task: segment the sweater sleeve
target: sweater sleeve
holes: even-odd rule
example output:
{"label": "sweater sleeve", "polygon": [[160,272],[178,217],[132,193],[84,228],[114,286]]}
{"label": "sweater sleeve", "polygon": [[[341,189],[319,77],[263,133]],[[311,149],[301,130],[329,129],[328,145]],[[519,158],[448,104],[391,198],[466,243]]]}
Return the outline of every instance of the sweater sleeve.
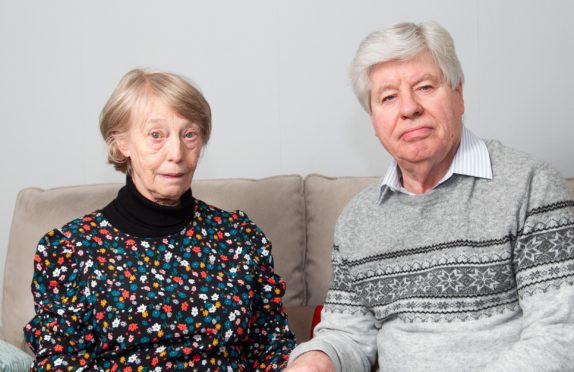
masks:
{"label": "sweater sleeve", "polygon": [[376,356],[376,339],[378,330],[375,325],[374,315],[362,303],[354,288],[350,271],[337,246],[335,245],[332,258],[333,270],[333,276],[321,316],[321,320],[315,329],[314,337],[309,341],[298,346],[290,356],[290,362],[294,361],[300,355],[308,351],[317,350],[326,353],[333,362],[338,372],[345,371],[370,371],[375,362]]}
{"label": "sweater sleeve", "polygon": [[486,368],[487,371],[570,371],[574,364],[574,202],[561,176],[549,167],[541,166],[534,173],[531,179],[524,208],[524,218],[517,235],[513,262],[521,309],[523,313],[523,329],[519,341]]}
{"label": "sweater sleeve", "polygon": [[[260,229],[247,218],[242,224],[242,230],[252,246],[252,263],[255,283],[253,303],[253,312],[250,320],[249,335],[246,346],[246,356],[250,370],[257,371],[271,371],[280,370],[286,365],[289,354],[295,345],[295,337],[289,329],[286,315],[283,309],[282,300],[286,287],[285,282],[274,271],[273,259],[271,253],[271,244]],[[238,213],[245,216],[243,212]]]}
{"label": "sweater sleeve", "polygon": [[82,265],[78,264],[76,248],[61,231],[53,230],[41,239],[38,245],[34,260],[35,267],[32,284],[32,290],[35,307],[35,316],[24,328],[25,340],[32,351],[36,354],[32,370],[45,370],[60,371],[71,370],[78,371],[90,369],[96,340],[92,330],[90,308],[88,299],[89,291],[87,287],[88,283],[83,278]]}

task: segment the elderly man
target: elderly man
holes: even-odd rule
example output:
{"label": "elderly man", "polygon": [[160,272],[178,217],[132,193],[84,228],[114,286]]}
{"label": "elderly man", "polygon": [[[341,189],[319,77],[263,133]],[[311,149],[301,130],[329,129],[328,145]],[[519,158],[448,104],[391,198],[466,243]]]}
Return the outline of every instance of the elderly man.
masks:
{"label": "elderly man", "polygon": [[370,116],[377,137],[394,159],[381,183],[367,187],[348,204],[337,221],[333,259],[333,278],[319,325],[312,340],[299,346],[291,353],[289,371],[369,371],[376,364],[384,371],[574,371],[574,203],[561,176],[547,164],[492,140],[483,141],[463,126],[463,74],[449,33],[437,23],[402,23],[370,35],[362,42],[353,63],[351,74],[355,92]]}

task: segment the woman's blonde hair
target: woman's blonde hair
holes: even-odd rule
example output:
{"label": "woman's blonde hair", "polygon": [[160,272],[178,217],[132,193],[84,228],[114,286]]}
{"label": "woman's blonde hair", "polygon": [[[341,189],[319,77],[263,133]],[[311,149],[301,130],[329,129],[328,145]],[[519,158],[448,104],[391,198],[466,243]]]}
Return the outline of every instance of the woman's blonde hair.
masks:
{"label": "woman's blonde hair", "polygon": [[172,108],[178,115],[194,123],[199,126],[202,146],[208,143],[211,131],[211,109],[201,92],[183,77],[175,74],[164,72],[150,72],[140,69],[133,69],[123,76],[102,110],[100,117],[100,131],[107,145],[108,155],[108,162],[113,165],[115,169],[125,173],[129,171],[129,160],[120,151],[116,142],[118,135],[125,133],[136,119],[136,115],[143,113],[150,96],[159,98]]}

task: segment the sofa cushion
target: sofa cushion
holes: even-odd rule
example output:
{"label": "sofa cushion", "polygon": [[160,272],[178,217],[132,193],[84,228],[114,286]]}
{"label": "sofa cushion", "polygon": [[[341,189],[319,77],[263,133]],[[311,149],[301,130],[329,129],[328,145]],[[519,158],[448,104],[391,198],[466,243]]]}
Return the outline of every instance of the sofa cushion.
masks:
{"label": "sofa cushion", "polygon": [[[37,188],[24,189],[18,194],[10,234],[4,277],[4,293],[2,314],[3,336],[7,341],[22,349],[26,349],[22,335],[22,328],[33,316],[34,312],[30,286],[33,270],[33,257],[38,241],[46,232],[82,215],[103,207],[114,198],[122,184],[102,184],[94,185],[56,188],[45,190]],[[240,179],[216,180],[202,180],[194,182],[192,186],[194,197],[227,210],[243,209],[255,223],[260,226],[272,243],[276,270],[287,282],[287,292],[283,300],[287,306],[303,305],[305,300],[304,293],[305,285],[303,276],[305,239],[305,215],[303,195],[303,179],[295,175],[272,177],[258,180]]]}
{"label": "sofa cushion", "polygon": [[295,334],[297,344],[307,341],[311,338],[312,325],[314,313],[316,306],[299,306],[289,307],[285,307],[285,311],[288,317],[289,325],[290,330]]}
{"label": "sofa cushion", "polygon": [[5,265],[4,279],[2,317],[3,331],[3,337],[12,344],[24,350],[26,349],[22,333],[22,328],[32,317],[34,313],[32,296],[30,287],[33,273],[33,258],[39,239],[50,230],[86,213],[102,207],[115,197],[120,184],[102,184],[73,187],[65,187],[46,190],[38,188],[31,188],[23,190],[17,196],[12,222]]}
{"label": "sofa cushion", "polygon": [[305,267],[305,271],[307,287],[307,305],[317,305],[323,303],[327,292],[331,277],[331,256],[335,223],[344,206],[360,191],[370,184],[378,181],[381,177],[326,177],[321,175],[313,174],[306,177],[305,184],[306,217],[307,221],[307,253]]}
{"label": "sofa cushion", "polygon": [[290,176],[278,176],[255,180],[249,179],[217,180],[201,180],[193,183],[193,192],[195,197],[225,210],[242,209],[261,228],[272,243],[272,250],[276,271],[287,282],[287,290],[283,300],[285,306],[293,306],[304,305],[305,301],[304,261],[305,253],[305,214],[303,180],[301,176],[292,175]]}

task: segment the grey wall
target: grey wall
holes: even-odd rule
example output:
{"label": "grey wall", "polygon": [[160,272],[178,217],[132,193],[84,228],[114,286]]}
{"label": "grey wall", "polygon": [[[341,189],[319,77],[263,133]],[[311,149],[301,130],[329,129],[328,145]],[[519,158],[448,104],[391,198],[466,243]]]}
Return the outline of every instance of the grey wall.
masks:
{"label": "grey wall", "polygon": [[105,151],[97,126],[98,113],[120,77],[135,66],[151,67],[185,74],[201,86],[214,111],[214,134],[199,166],[197,178],[258,177],[289,173],[306,174],[316,172],[331,175],[381,175],[390,160],[374,137],[369,120],[353,96],[347,78],[347,69],[360,40],[370,31],[398,21],[437,20],[452,32],[466,75],[466,123],[475,133],[529,152],[554,164],[566,176],[574,177],[572,103],[574,52],[574,2],[554,0],[538,1],[457,0],[449,1],[309,1],[303,0],[209,1],[49,1],[0,1],[0,103],[2,192],[0,199],[0,265],[2,269],[16,191],[27,186],[49,187],[124,180],[105,163]]}

